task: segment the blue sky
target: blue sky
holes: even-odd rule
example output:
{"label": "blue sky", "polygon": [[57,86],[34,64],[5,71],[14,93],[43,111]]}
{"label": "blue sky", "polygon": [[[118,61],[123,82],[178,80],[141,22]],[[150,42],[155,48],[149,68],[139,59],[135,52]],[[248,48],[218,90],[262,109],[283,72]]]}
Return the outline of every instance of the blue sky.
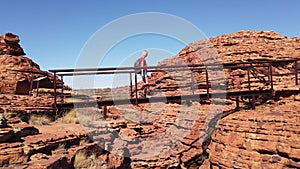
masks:
{"label": "blue sky", "polygon": [[[71,68],[75,67],[77,59],[82,49],[88,40],[95,32],[111,22],[121,17],[132,14],[144,12],[161,12],[177,16],[182,18],[193,24],[205,33],[206,37],[212,37],[230,33],[240,30],[271,30],[289,37],[300,36],[300,24],[299,20],[300,12],[300,1],[296,0],[253,0],[249,1],[237,0],[219,0],[211,1],[189,0],[185,1],[181,0],[114,0],[50,0],[46,1],[36,0],[1,0],[1,14],[0,35],[10,31],[20,36],[21,44],[29,58],[33,59],[44,70],[59,68]],[[133,39],[130,45],[124,45],[127,47],[138,45],[140,49],[155,48],[166,49],[170,56],[180,51],[186,45],[176,42],[170,47],[170,39],[162,37],[162,39],[155,36],[148,36],[147,38]],[[100,66],[116,66],[120,65],[119,61],[130,53],[123,47],[117,48],[111,54],[109,61],[105,62]],[[162,57],[157,56],[150,60],[151,64],[156,64]]]}

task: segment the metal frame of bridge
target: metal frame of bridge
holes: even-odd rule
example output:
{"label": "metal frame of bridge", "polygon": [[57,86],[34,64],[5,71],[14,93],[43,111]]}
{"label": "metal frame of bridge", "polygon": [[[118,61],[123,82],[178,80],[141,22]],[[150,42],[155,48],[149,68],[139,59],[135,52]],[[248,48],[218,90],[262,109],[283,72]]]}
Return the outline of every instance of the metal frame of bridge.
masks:
{"label": "metal frame of bridge", "polygon": [[[237,109],[239,106],[239,96],[252,96],[252,108],[255,109],[255,96],[262,95],[274,95],[273,76],[277,75],[272,72],[272,67],[274,64],[287,63],[294,63],[294,67],[295,71],[293,73],[295,76],[295,84],[298,85],[298,70],[297,66],[299,59],[291,59],[289,60],[277,60],[273,61],[267,60],[243,62],[230,63],[204,64],[189,65],[159,66],[148,66],[148,72],[161,72],[184,71],[190,71],[192,79],[191,88],[193,94],[189,95],[171,96],[161,97],[141,98],[138,97],[138,85],[136,69],[138,68],[133,67],[122,67],[100,68],[89,68],[67,69],[62,69],[48,70],[54,74],[54,82],[53,80],[54,88],[54,100],[53,107],[55,112],[61,108],[70,108],[74,107],[74,103],[64,103],[62,98],[60,103],[57,102],[58,92],[58,75],[60,78],[62,83],[61,88],[61,93],[63,93],[63,77],[68,76],[95,75],[120,74],[129,74],[130,82],[129,86],[130,86],[129,98],[121,100],[100,100],[93,102],[76,102],[76,104],[83,106],[99,106],[97,107],[106,106],[120,104],[133,104],[137,105],[140,103],[159,102],[177,102],[183,100],[190,100],[197,101],[205,99],[210,99],[212,96],[217,97],[226,94],[226,98],[236,97],[236,103]],[[247,72],[247,85],[248,90],[244,91],[228,91],[217,93],[210,93],[211,86],[208,75],[208,70],[215,70],[220,68],[225,69],[229,69],[233,70],[237,69],[246,70]],[[259,90],[251,90],[251,84],[250,73],[251,69],[257,68],[262,67],[267,69],[268,84],[270,85],[269,89]],[[194,94],[195,89],[194,84],[195,80],[193,74],[195,72],[202,72],[205,71],[205,85],[203,86],[206,90],[206,93]],[[134,85],[133,80],[132,76],[134,76]],[[132,95],[134,92],[134,98]]]}

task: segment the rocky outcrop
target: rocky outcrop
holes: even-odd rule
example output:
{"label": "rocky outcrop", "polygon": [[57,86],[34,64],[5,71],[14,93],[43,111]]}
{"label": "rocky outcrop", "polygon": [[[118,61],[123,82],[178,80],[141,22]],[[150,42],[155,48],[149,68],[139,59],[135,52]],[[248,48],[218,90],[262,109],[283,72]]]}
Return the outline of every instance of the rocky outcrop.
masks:
{"label": "rocky outcrop", "polygon": [[29,160],[33,167],[38,165],[32,165],[38,163],[32,161],[36,161],[44,159],[49,159],[43,162],[50,166],[53,165],[57,165],[63,156],[62,152],[66,152],[66,150],[62,151],[58,154],[58,149],[62,150],[66,146],[75,145],[79,145],[81,139],[86,137],[85,131],[81,130],[79,125],[73,125],[65,124],[42,126],[38,126],[34,127],[25,123],[12,124],[11,126],[12,130],[11,137],[2,143],[0,145],[0,167],[11,165],[12,166],[26,164]]}
{"label": "rocky outcrop", "polygon": [[282,100],[278,103],[270,103],[257,108],[256,110],[244,110],[230,115],[220,120],[215,132],[212,136],[212,141],[208,149],[210,167],[215,168],[300,168],[300,149],[299,145],[300,137],[300,130],[298,122],[299,116],[299,102],[294,102],[293,96]]}
{"label": "rocky outcrop", "polygon": [[80,122],[88,132],[90,138],[101,147],[110,152],[108,166],[112,166],[111,161],[113,158],[114,167],[126,168],[131,166],[133,168],[195,168],[203,163],[209,157],[206,151],[210,138],[211,132],[208,126],[209,119],[217,118],[220,114],[209,113],[211,107],[207,104],[196,103],[170,104],[160,103],[144,104],[132,109],[131,105],[126,105],[108,108],[107,118],[104,122],[99,114],[99,110],[95,109],[80,109],[76,111]]}
{"label": "rocky outcrop", "polygon": [[[69,119],[73,124],[64,124],[59,120],[53,122],[55,116],[50,106],[53,102],[53,98],[50,93],[44,93],[39,97],[20,96],[4,94],[0,94],[0,124],[0,167],[41,168],[86,168],[90,166],[98,168],[233,168],[299,168],[300,155],[299,140],[299,126],[297,122],[300,96],[290,96],[300,89],[295,86],[293,76],[290,76],[294,68],[292,63],[280,63],[273,65],[273,72],[280,74],[274,78],[275,91],[293,90],[288,93],[281,93],[284,97],[276,97],[277,101],[272,100],[256,103],[261,105],[255,110],[241,109],[241,111],[235,111],[234,99],[225,101],[225,111],[222,111],[220,102],[216,99],[198,102],[183,101],[176,103],[153,103],[136,106],[128,105],[108,107],[107,118],[103,119],[102,110],[95,108],[84,109],[80,112],[73,112],[77,119]],[[234,33],[192,43],[185,48],[177,55],[170,59],[160,62],[159,65],[185,65],[207,63],[216,63],[216,53],[220,54],[218,62],[243,62],[253,60],[270,60],[299,58],[299,38],[288,38],[273,32],[265,31],[241,31]],[[152,73],[150,80],[150,94],[156,96],[191,94],[192,75],[194,75],[195,84],[196,88],[202,85],[205,80],[205,71],[201,72],[190,71],[180,72],[169,72]],[[28,59],[19,55],[7,52],[0,55],[0,61],[3,60],[3,76],[10,75],[16,75],[15,80],[5,78],[1,87],[6,93],[15,92],[17,83],[31,77],[25,70],[41,72],[38,66]],[[46,114],[53,118],[47,125],[37,125],[27,124],[32,114],[40,115]],[[225,71],[225,79],[234,74],[242,74],[247,77],[245,70],[240,69],[229,72]],[[115,92],[116,96],[123,94],[128,96],[128,88],[118,88]],[[102,90],[97,92],[105,99],[111,98],[111,94],[104,97],[103,93],[110,93],[110,91]],[[14,67],[25,71],[12,74]],[[258,69],[256,75],[266,75],[262,70]],[[207,89],[198,88],[197,92],[205,92]],[[138,88],[143,88],[143,83],[139,83]],[[42,116],[38,116],[37,120],[42,120]],[[17,41],[12,36],[11,41]],[[243,82],[240,88],[245,88]],[[241,102],[246,105],[246,101]]]}
{"label": "rocky outcrop", "polygon": [[20,37],[11,33],[6,33],[5,35],[1,35],[0,33],[0,53],[1,55],[5,54],[9,55],[18,56],[25,55],[25,54],[23,50],[19,44],[20,39],[18,38]]}
{"label": "rocky outcrop", "polygon": [[[1,81],[0,88],[0,93],[19,94],[29,94],[30,86],[31,81],[40,77],[46,76],[50,81],[54,78],[52,75],[44,71],[40,70],[39,65],[34,62],[30,59],[24,56],[25,54],[23,50],[19,44],[19,37],[11,33],[8,33],[4,35],[0,35],[0,77]],[[33,85],[34,89],[37,85]],[[47,86],[52,86],[51,83]]]}
{"label": "rocky outcrop", "polygon": [[[295,99],[279,97],[281,94],[285,97],[296,94],[300,87],[295,85],[295,66],[293,62],[280,62],[272,65],[274,88],[278,102],[269,101],[256,110],[244,110],[230,114],[223,118],[217,126],[217,129],[212,136],[212,141],[209,145],[208,149],[199,148],[193,149],[185,144],[184,145],[188,147],[181,156],[180,164],[184,167],[193,168],[198,165],[202,165],[202,168],[270,168],[278,167],[283,168],[299,168],[299,147],[293,146],[299,139],[299,134],[296,119],[298,118],[297,109],[298,102],[294,102]],[[300,38],[288,38],[280,35],[274,32],[266,31],[240,31],[235,33],[212,38],[192,43],[185,48],[177,55],[170,59],[165,60],[159,63],[160,66],[183,65],[189,66],[190,64],[242,62],[253,61],[283,60],[300,59]],[[186,72],[164,72],[152,73],[149,81],[151,92],[160,91],[167,95],[191,94],[192,72],[197,85],[205,83],[205,72],[196,72],[188,71]],[[224,71],[225,79],[235,74],[239,74],[243,75],[239,80],[241,83],[241,89],[245,88],[248,74],[244,69],[238,69],[230,72],[226,70]],[[259,80],[254,76],[266,77],[267,73],[262,69],[256,69],[254,73],[248,75],[255,80]],[[253,83],[258,89],[269,88],[269,84],[262,83],[260,87],[257,83]],[[199,150],[196,160],[191,163],[187,162],[194,158],[190,155]],[[231,102],[225,101],[230,110],[234,109]],[[215,56],[217,52],[219,56],[218,60]],[[138,88],[143,88],[142,82]],[[211,128],[212,132],[214,131],[214,124]],[[203,128],[203,121],[200,126],[199,128]],[[208,160],[205,159],[207,155]]]}
{"label": "rocky outcrop", "polygon": [[[234,62],[238,63],[250,61],[285,60],[296,59],[300,59],[300,38],[296,37],[292,38],[288,38],[271,31],[241,31],[230,34],[227,34],[191,43],[187,46],[175,56],[158,63],[159,66],[166,66],[179,65],[187,67],[192,64],[230,63]],[[189,70],[191,71],[177,72],[164,72],[152,73],[150,80],[151,85],[150,90],[155,91],[165,91],[167,95],[171,95],[181,93],[186,93],[191,92],[192,77],[195,79],[195,87],[201,94],[201,86],[206,86],[205,71],[199,72]],[[275,90],[279,91],[289,89],[298,89],[295,85],[294,66],[294,62],[280,62],[282,63],[273,64],[272,66],[274,77]],[[231,77],[239,74],[244,77],[239,80],[243,87],[247,86],[247,78],[248,74],[246,70],[238,69],[236,70],[224,69],[224,78],[218,79],[212,79],[213,75],[209,77],[209,81],[213,81],[218,82],[218,80],[223,81],[227,79],[230,82]],[[257,81],[262,80],[266,81],[268,69],[257,68],[250,74],[250,78]],[[254,84],[258,88],[263,88],[265,84]]]}
{"label": "rocky outcrop", "polygon": [[[26,95],[16,95],[4,94],[0,94],[0,106],[4,112],[6,112],[10,116],[14,116],[14,117],[18,116],[20,117],[22,116],[27,119],[29,118],[24,116],[32,114],[41,114],[45,113],[52,114],[53,112],[52,103],[53,105],[53,97],[51,94],[47,93],[48,94],[40,94],[39,97],[35,97]],[[10,119],[10,122],[12,122],[12,119]]]}
{"label": "rocky outcrop", "polygon": [[[208,63],[207,61],[213,57],[211,54],[218,54],[220,61],[224,63],[233,62],[242,62],[254,60],[277,60],[299,58],[300,56],[300,47],[299,49],[300,38],[298,37],[289,38],[281,35],[275,32],[269,31],[253,31],[244,30],[229,34],[225,34],[217,37],[213,37],[208,39],[195,42],[190,44],[186,47],[174,57],[180,58],[187,63],[191,63],[195,64],[200,63]],[[217,53],[213,50],[211,48],[215,49]]]}

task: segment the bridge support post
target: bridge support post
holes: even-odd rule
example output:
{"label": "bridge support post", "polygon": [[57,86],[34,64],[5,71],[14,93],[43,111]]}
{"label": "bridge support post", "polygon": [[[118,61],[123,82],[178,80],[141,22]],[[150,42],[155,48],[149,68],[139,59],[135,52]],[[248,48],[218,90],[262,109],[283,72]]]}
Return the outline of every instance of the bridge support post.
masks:
{"label": "bridge support post", "polygon": [[61,87],[60,85],[61,89],[61,103],[63,103],[65,99],[64,92],[64,87],[63,76],[61,76]]}
{"label": "bridge support post", "polygon": [[132,73],[130,73],[130,96],[131,100],[133,96],[132,87]]}
{"label": "bridge support post", "polygon": [[194,96],[194,82],[195,84],[194,76],[192,70],[191,71],[191,76],[192,80],[191,85],[192,93]]}
{"label": "bridge support post", "polygon": [[252,101],[251,108],[254,109],[255,109],[256,99],[255,100],[255,95],[252,95]]}
{"label": "bridge support post", "polygon": [[36,92],[36,97],[38,97],[39,93],[39,81],[41,80],[38,80],[37,82],[36,89],[37,87]]}
{"label": "bridge support post", "polygon": [[104,105],[103,108],[103,116],[105,120],[107,118],[107,114],[108,110],[106,105]]}
{"label": "bridge support post", "polygon": [[56,83],[57,78],[56,77],[56,72],[54,72],[54,77],[53,81],[54,89],[54,105],[53,103],[54,112],[58,113],[57,112],[57,98],[56,87],[57,83],[56,85],[57,81]]}
{"label": "bridge support post", "polygon": [[272,67],[272,63],[269,63],[269,74],[270,78],[268,79],[270,79],[271,89],[272,96],[274,96],[274,91],[273,82],[273,78]]}
{"label": "bridge support post", "polygon": [[138,93],[137,80],[137,74],[135,71],[135,104],[138,105]]}
{"label": "bridge support post", "polygon": [[298,68],[297,61],[294,62],[295,74],[295,84],[298,85]]}
{"label": "bridge support post", "polygon": [[30,85],[29,96],[32,96],[33,94],[33,77],[30,77]]}
{"label": "bridge support post", "polygon": [[206,70],[206,83],[207,97],[208,101],[209,99],[209,84],[208,80],[209,82],[208,73],[207,66],[205,70]]}
{"label": "bridge support post", "polygon": [[236,96],[236,110],[239,110],[240,109],[239,102],[239,96]]}

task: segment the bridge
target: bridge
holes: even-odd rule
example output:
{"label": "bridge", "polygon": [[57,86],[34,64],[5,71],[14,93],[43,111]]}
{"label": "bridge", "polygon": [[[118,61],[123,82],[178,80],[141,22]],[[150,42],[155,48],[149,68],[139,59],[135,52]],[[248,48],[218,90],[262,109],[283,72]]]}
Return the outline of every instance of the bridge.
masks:
{"label": "bridge", "polygon": [[[52,70],[48,70],[54,74],[53,89],[54,87],[54,101],[53,105],[54,111],[61,109],[69,109],[74,107],[74,105],[88,107],[103,107],[106,112],[106,106],[126,104],[138,104],[154,102],[172,102],[208,100],[212,98],[229,98],[236,97],[236,108],[239,109],[239,97],[248,97],[251,104],[251,108],[255,110],[256,96],[274,96],[274,82],[273,77],[280,75],[273,72],[274,65],[283,64],[293,64],[294,72],[289,74],[295,76],[295,85],[298,85],[298,76],[299,72],[298,67],[298,59],[292,59],[288,60],[264,60],[243,62],[229,63],[203,64],[184,65],[164,66],[148,66],[148,72],[189,72],[191,75],[191,82],[187,83],[190,90],[190,94],[175,95],[160,97],[161,96],[145,97],[139,96],[138,84],[143,82],[138,82],[137,68],[133,67],[121,67],[99,68],[58,69]],[[63,78],[70,76],[80,76],[95,75],[100,76],[110,74],[123,74],[128,75],[129,81],[128,87],[129,89],[127,98],[123,99],[108,99],[110,100],[97,99],[93,101],[65,102],[64,85]],[[209,76],[209,71],[221,71],[229,72],[239,70],[244,73],[236,74],[228,74],[225,79],[225,81],[217,84],[212,83]],[[205,76],[205,81],[200,82],[195,79],[195,74],[199,73]],[[232,80],[239,79],[243,77],[243,88],[238,80],[235,84],[228,82]],[[199,89],[204,89],[204,92],[199,92]],[[214,88],[219,90],[213,90]]]}

